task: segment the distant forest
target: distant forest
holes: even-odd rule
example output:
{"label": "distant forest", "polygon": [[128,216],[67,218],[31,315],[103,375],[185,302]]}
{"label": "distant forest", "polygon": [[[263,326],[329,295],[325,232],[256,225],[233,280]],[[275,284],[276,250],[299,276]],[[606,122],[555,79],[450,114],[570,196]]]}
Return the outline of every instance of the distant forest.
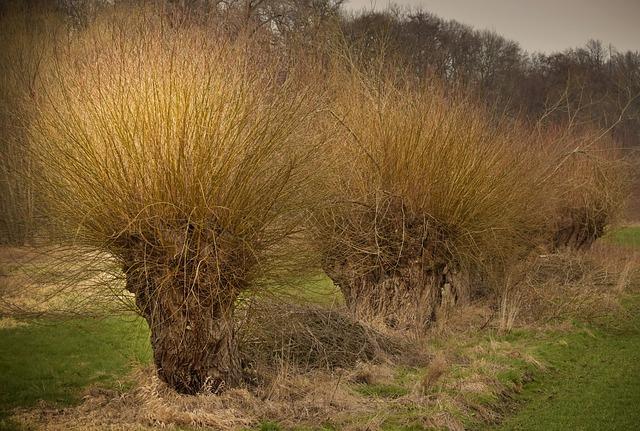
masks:
{"label": "distant forest", "polygon": [[[619,52],[616,48],[596,40],[585,41],[584,47],[567,49],[553,54],[528,53],[515,41],[507,39],[492,31],[478,30],[453,20],[445,20],[425,10],[411,10],[393,6],[384,11],[366,10],[355,12],[348,11],[343,0],[161,0],[145,2],[159,4],[191,14],[194,18],[215,16],[221,30],[229,34],[248,31],[256,37],[263,37],[270,46],[320,48],[338,35],[360,54],[361,58],[377,58],[382,48],[394,63],[421,79],[438,79],[456,86],[464,86],[489,105],[526,120],[537,121],[541,118],[564,122],[571,121],[574,125],[587,124],[610,130],[611,136],[625,149],[640,149],[640,50]],[[133,0],[58,0],[54,2],[38,0],[0,2],[5,5],[12,3],[27,7],[54,7],[76,25],[86,24],[100,7],[116,4],[142,2]]]}
{"label": "distant forest", "polygon": [[596,40],[587,41],[585,46],[551,54],[529,53],[521,49],[518,43],[486,30],[479,30],[452,20],[448,21],[425,11],[406,12],[401,10],[390,10],[383,12],[366,12],[349,17],[343,16],[340,22],[344,31],[353,42],[384,38],[390,52],[396,53],[398,59],[419,76],[434,74],[445,81],[466,84],[491,105],[503,106],[530,119],[538,119],[547,113],[562,121],[587,122],[611,130],[612,136],[625,147],[640,147],[640,51],[619,52],[613,47]]}

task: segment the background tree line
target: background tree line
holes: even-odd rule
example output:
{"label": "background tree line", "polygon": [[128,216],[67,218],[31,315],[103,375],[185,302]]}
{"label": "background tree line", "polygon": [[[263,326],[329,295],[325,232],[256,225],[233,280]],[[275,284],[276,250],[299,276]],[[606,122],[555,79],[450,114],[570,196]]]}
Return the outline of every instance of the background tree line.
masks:
{"label": "background tree line", "polygon": [[619,52],[613,46],[606,46],[600,41],[591,40],[583,47],[550,54],[525,52],[515,41],[507,39],[492,31],[478,30],[453,20],[448,21],[426,11],[409,12],[393,9],[383,12],[366,12],[341,18],[342,29],[352,43],[359,43],[363,50],[375,54],[378,41],[383,38],[389,52],[393,52],[402,63],[420,77],[435,75],[444,81],[466,85],[490,105],[504,108],[534,121],[549,112],[555,119],[594,123],[600,127],[611,128],[612,135],[625,147],[639,147],[640,141],[640,51]]}

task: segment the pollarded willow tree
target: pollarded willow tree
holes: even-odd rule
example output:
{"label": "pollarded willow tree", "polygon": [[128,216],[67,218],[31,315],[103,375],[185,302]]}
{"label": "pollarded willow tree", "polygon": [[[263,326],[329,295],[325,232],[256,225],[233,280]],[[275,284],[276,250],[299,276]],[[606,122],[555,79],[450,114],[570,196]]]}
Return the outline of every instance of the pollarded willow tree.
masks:
{"label": "pollarded willow tree", "polygon": [[332,193],[330,204],[314,215],[315,230],[325,272],[341,289],[349,308],[359,317],[399,328],[422,329],[436,319],[440,305],[466,301],[492,285],[499,285],[510,264],[528,253],[541,233],[546,211],[540,206],[542,190],[535,186],[542,171],[540,158],[533,157],[526,144],[527,139],[514,124],[491,116],[455,92],[447,93],[436,84],[411,87],[397,78],[361,73],[354,67],[338,73],[341,84],[333,114],[343,132],[342,139],[334,148],[335,170],[328,176]]}
{"label": "pollarded willow tree", "polygon": [[125,277],[127,290],[135,295],[136,306],[149,324],[155,364],[160,378],[181,393],[214,392],[239,384],[242,372],[234,330],[234,308],[240,296],[285,272],[304,252],[300,250],[299,232],[313,178],[309,173],[317,139],[309,134],[309,124],[318,105],[310,88],[295,84],[280,68],[266,60],[265,49],[252,49],[248,40],[225,41],[197,26],[170,26],[152,14],[98,22],[60,48],[55,62],[48,67],[48,76],[32,132],[40,177],[37,183],[60,230],[61,241],[110,254],[117,261]]}

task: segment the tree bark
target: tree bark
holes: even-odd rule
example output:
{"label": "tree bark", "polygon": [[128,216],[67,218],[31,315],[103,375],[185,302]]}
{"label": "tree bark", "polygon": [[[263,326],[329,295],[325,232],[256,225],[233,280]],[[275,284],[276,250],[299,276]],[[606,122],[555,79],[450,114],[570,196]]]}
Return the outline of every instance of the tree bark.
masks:
{"label": "tree bark", "polygon": [[593,243],[604,234],[604,230],[607,224],[607,217],[602,214],[589,214],[587,209],[582,210],[572,210],[567,212],[558,224],[553,240],[553,245],[554,249],[570,248],[576,250],[581,250],[590,248]]}
{"label": "tree bark", "polygon": [[143,271],[130,268],[125,271],[127,278],[127,289],[135,295],[137,307],[149,325],[155,366],[159,377],[177,392],[185,394],[208,393],[218,393],[229,387],[237,386],[242,381],[242,375],[233,319],[233,307],[236,295],[216,294],[221,290],[203,289],[202,285],[194,285],[185,282],[184,277],[166,274],[162,277],[158,274],[152,275],[147,269]]}
{"label": "tree bark", "polygon": [[454,303],[466,302],[469,296],[469,280],[462,272],[452,271],[444,264],[433,266],[417,260],[389,270],[377,269],[364,274],[359,274],[347,263],[334,263],[325,267],[325,271],[342,292],[347,306],[356,317],[366,321],[381,322],[391,328],[421,331],[437,320],[439,312],[443,309],[452,307]]}

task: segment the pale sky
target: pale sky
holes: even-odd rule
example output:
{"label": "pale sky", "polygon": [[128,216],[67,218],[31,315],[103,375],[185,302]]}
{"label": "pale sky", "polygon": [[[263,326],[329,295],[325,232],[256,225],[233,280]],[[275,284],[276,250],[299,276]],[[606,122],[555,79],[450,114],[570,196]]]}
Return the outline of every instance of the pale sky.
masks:
{"label": "pale sky", "polygon": [[[489,29],[518,42],[521,47],[529,51],[541,51],[547,53],[582,46],[590,39],[600,39],[606,47],[610,43],[620,51],[628,50],[640,51],[640,0],[396,0],[392,3],[402,6],[420,7],[446,19],[453,19],[472,26],[477,29]],[[389,0],[347,0],[346,8],[358,10],[365,8],[385,9],[389,4]]]}

